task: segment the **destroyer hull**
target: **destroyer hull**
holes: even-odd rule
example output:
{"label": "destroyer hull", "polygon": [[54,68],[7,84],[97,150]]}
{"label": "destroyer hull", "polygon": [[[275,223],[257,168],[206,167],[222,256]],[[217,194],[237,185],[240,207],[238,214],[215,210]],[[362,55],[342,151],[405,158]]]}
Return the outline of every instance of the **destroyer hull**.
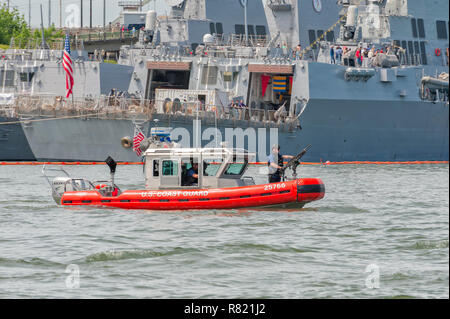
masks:
{"label": "destroyer hull", "polygon": [[414,102],[382,101],[320,100],[311,100],[301,119],[302,129],[284,145],[295,145],[296,150],[300,145],[313,144],[313,148],[305,156],[305,160],[344,161],[449,161],[449,107],[443,103]]}
{"label": "destroyer hull", "polygon": [[[303,161],[308,162],[330,161],[334,162],[345,161],[449,161],[449,116],[448,107],[444,103],[412,102],[389,102],[338,100],[310,100],[306,109],[300,119],[301,129],[291,132],[278,129],[278,140],[271,140],[268,135],[269,129],[261,144],[259,135],[257,146],[266,148],[263,150],[248,144],[249,139],[245,138],[245,143],[241,146],[261,154],[269,153],[271,144],[277,143],[281,145],[283,154],[296,154],[307,145],[312,144],[310,151],[304,156]],[[63,119],[54,121],[36,122],[24,130],[32,150],[38,160],[43,161],[104,161],[106,157],[111,156],[121,162],[136,162],[141,160],[131,149],[124,149],[120,142],[123,137],[133,137],[134,129],[133,121],[128,119],[115,120],[109,119]],[[183,121],[169,120],[162,116],[157,126],[167,126],[186,129],[193,136],[193,126],[192,119]],[[232,121],[225,123],[219,120],[218,127],[224,140],[227,128],[233,129]],[[252,122],[243,120],[240,126],[234,126],[245,130],[252,127]],[[215,127],[213,123],[202,122],[202,130]],[[142,127],[147,136],[151,120],[147,121]],[[202,142],[203,147],[212,142],[208,133],[207,140]],[[259,157],[257,161],[265,161],[268,159]],[[257,126],[254,131],[259,132]]]}
{"label": "destroyer hull", "polygon": [[34,161],[35,159],[23,130],[22,126],[19,124],[10,124],[4,125],[4,123],[11,122],[15,122],[21,120],[17,118],[5,117],[0,117],[0,161]]}

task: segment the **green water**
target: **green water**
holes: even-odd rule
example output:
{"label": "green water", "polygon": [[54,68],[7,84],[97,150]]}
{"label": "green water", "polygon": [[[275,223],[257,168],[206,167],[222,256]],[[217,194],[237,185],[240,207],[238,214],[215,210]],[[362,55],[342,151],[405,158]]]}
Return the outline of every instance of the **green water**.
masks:
{"label": "green water", "polygon": [[[314,203],[299,211],[267,211],[245,210],[170,212],[126,211],[107,209],[69,209],[58,207],[51,197],[49,188],[41,174],[41,167],[25,166],[0,166],[0,298],[449,298],[449,165],[396,165],[390,166],[352,165],[347,166],[306,166],[301,168],[301,177],[319,177],[325,182],[327,193],[324,200]],[[120,166],[115,181],[124,189],[139,189],[143,186],[142,166]],[[71,175],[95,180],[108,178],[106,166],[83,167],[67,167]],[[252,167],[249,172],[261,184],[267,180],[258,167]],[[74,286],[70,278],[78,279]]]}

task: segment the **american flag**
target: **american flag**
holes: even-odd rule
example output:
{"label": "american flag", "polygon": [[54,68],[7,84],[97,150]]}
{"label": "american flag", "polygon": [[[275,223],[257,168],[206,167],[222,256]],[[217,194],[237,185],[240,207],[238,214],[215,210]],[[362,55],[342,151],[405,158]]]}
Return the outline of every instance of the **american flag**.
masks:
{"label": "american flag", "polygon": [[133,149],[136,153],[138,156],[142,156],[142,151],[140,147],[142,142],[145,138],[145,136],[140,129],[136,126],[135,129],[134,134],[133,145]]}
{"label": "american flag", "polygon": [[73,94],[74,79],[73,74],[73,65],[71,57],[70,43],[70,39],[69,34],[66,34],[65,45],[65,47],[63,55],[63,67],[65,71],[66,75],[66,86],[67,94],[66,98],[69,98],[70,95]]}

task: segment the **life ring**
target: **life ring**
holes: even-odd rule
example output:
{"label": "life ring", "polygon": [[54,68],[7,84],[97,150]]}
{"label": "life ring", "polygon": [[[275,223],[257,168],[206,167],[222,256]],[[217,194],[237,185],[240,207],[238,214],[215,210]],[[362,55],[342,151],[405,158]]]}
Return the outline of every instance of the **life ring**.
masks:
{"label": "life ring", "polygon": [[441,54],[441,50],[438,48],[436,48],[435,53],[435,55],[439,57]]}
{"label": "life ring", "polygon": [[129,137],[124,137],[121,139],[121,143],[124,148],[129,149],[133,146],[133,142],[131,138]]}

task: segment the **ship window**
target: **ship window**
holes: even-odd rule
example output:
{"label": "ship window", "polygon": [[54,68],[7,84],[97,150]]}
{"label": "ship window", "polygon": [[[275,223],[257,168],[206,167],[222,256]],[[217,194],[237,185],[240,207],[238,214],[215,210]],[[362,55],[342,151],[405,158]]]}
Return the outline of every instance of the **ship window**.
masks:
{"label": "ship window", "polygon": [[215,25],[214,23],[210,23],[210,34],[212,35],[216,33]]}
{"label": "ship window", "polygon": [[20,74],[20,81],[23,82],[31,82],[34,75],[34,72],[29,73],[27,72],[23,72],[21,73]]}
{"label": "ship window", "polygon": [[417,19],[417,20],[419,35],[420,38],[424,38],[427,36],[425,35],[424,20],[422,19]]}
{"label": "ship window", "polygon": [[411,20],[412,28],[412,34],[414,38],[417,38],[418,36],[417,28],[416,19],[412,18]]}
{"label": "ship window", "polygon": [[166,160],[167,161],[163,161],[162,168],[162,175],[165,176],[178,176],[178,163],[179,162]]}
{"label": "ship window", "polygon": [[[309,37],[310,45],[313,44],[316,39],[316,37],[315,30],[309,30],[308,33]],[[313,48],[315,49],[316,47],[314,44]]]}
{"label": "ship window", "polygon": [[402,41],[401,45],[403,49],[407,50],[407,41]]}
{"label": "ship window", "polygon": [[14,87],[15,85],[15,71],[13,70],[0,70],[0,87],[4,87],[2,86],[9,87]]}
{"label": "ship window", "polygon": [[401,41],[401,47],[405,50],[407,62],[406,60],[407,64],[408,63],[408,59],[407,56],[408,58],[407,47],[407,41]]}
{"label": "ship window", "polygon": [[447,31],[447,25],[446,21],[437,21],[436,23],[437,35],[438,39],[446,39],[448,38]]}
{"label": "ship window", "polygon": [[412,63],[413,60],[414,50],[413,42],[412,41],[408,41],[408,58],[409,62],[407,63]]}
{"label": "ship window", "polygon": [[224,82],[231,82],[236,81],[237,77],[239,73],[240,72],[223,72],[223,78]]}
{"label": "ship window", "polygon": [[416,55],[420,54],[420,50],[419,43],[420,42],[416,41],[414,43],[414,52]]}
{"label": "ship window", "polygon": [[264,36],[268,33],[266,33],[266,30],[265,26],[258,26],[257,24],[256,29],[256,34],[259,36]]}
{"label": "ship window", "polygon": [[427,65],[427,57],[425,43],[426,42],[422,41],[420,42],[420,46],[422,62],[423,65]]}
{"label": "ship window", "polygon": [[222,23],[216,23],[216,30],[217,34],[222,35],[223,33],[223,27]]}
{"label": "ship window", "polygon": [[252,25],[248,25],[248,34],[251,35],[255,35],[254,26]]}
{"label": "ship window", "polygon": [[319,40],[320,41],[324,40],[322,39],[324,38],[320,38],[324,35],[324,31],[322,30],[318,30],[317,33],[317,37]]}
{"label": "ship window", "polygon": [[224,82],[232,82],[233,79],[232,72],[224,72],[223,75]]}
{"label": "ship window", "polygon": [[205,66],[203,67],[202,78],[202,84],[205,85],[214,85],[217,83],[218,67],[214,66]]}
{"label": "ship window", "polygon": [[245,26],[243,25],[237,24],[239,25],[235,25],[235,34],[241,35],[245,35]]}
{"label": "ship window", "polygon": [[326,40],[329,42],[334,42],[335,38],[334,31],[331,31],[327,32],[326,36]]}

